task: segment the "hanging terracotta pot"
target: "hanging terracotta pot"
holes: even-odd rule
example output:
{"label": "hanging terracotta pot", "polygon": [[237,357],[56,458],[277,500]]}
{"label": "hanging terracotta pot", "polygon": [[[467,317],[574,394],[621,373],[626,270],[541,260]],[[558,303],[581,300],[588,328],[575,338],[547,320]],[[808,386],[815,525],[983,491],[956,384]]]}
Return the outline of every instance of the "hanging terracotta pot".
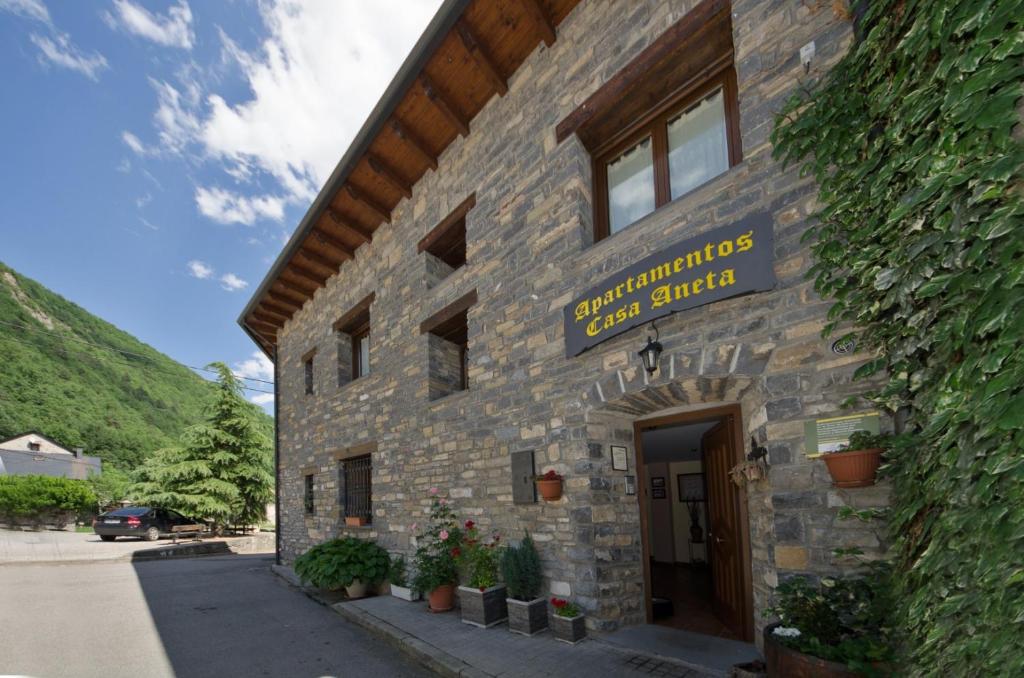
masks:
{"label": "hanging terracotta pot", "polygon": [[849,488],[870,486],[874,484],[881,459],[882,447],[860,450],[850,450],[825,454],[822,458],[825,462],[833,481],[833,486],[841,488]]}
{"label": "hanging terracotta pot", "polygon": [[558,479],[556,480],[537,480],[536,483],[540,494],[545,501],[555,501],[561,498],[562,492],[562,481]]}
{"label": "hanging terracotta pot", "polygon": [[429,606],[431,612],[445,612],[454,608],[454,585],[447,584],[438,587],[431,591],[428,596]]}

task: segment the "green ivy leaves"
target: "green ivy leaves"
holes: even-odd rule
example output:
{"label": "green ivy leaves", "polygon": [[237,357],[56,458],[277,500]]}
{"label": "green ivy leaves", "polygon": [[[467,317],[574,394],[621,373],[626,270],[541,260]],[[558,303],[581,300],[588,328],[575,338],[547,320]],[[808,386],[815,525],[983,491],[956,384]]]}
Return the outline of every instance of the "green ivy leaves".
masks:
{"label": "green ivy leaves", "polygon": [[834,299],[829,325],[857,324],[862,348],[880,355],[857,371],[858,378],[884,374],[889,378],[870,394],[880,405],[909,412],[908,429],[888,456],[888,472],[895,486],[889,524],[895,547],[896,626],[903,638],[900,655],[905,675],[1024,675],[1024,655],[1018,649],[1024,633],[1024,470],[1024,150],[1019,132],[1021,84],[1024,79],[1024,0],[874,0],[864,20],[864,39],[806,96],[794,97],[779,117],[773,135],[776,155],[817,179],[822,208],[808,234],[816,260],[811,270],[818,293]]}

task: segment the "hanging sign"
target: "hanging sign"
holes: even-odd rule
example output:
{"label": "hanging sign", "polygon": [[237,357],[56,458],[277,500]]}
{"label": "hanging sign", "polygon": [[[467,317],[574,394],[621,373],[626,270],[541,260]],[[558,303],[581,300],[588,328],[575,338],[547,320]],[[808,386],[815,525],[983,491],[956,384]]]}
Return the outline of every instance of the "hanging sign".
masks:
{"label": "hanging sign", "polygon": [[864,413],[805,421],[805,453],[810,457],[816,457],[822,454],[841,450],[848,442],[851,435],[857,431],[865,431],[869,433],[878,434],[880,430],[879,417],[879,412]]}
{"label": "hanging sign", "polygon": [[564,321],[567,357],[572,357],[628,330],[673,313],[753,292],[772,289],[775,284],[773,268],[773,234],[771,216],[765,212],[758,212],[734,223],[675,244],[646,258],[591,288],[564,308]]}

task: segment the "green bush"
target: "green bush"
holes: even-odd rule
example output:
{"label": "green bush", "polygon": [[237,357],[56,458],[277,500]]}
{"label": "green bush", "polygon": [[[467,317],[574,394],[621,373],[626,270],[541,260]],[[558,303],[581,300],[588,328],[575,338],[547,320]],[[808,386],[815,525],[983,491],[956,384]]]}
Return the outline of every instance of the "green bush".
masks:
{"label": "green bush", "polygon": [[332,540],[313,547],[296,559],[294,568],[297,575],[304,581],[318,588],[333,590],[351,585],[355,579],[370,585],[381,581],[388,575],[390,560],[388,553],[374,542],[347,537]]}
{"label": "green bush", "polygon": [[509,596],[515,600],[530,601],[540,596],[542,581],[542,575],[540,558],[530,535],[526,533],[519,545],[510,545],[504,550],[501,560],[501,569],[503,578],[506,584]]}
{"label": "green bush", "polygon": [[388,574],[388,580],[393,585],[405,588],[408,588],[407,563],[404,555],[399,555],[391,558]]}
{"label": "green bush", "polygon": [[0,519],[39,517],[47,513],[57,511],[69,511],[77,514],[92,511],[96,508],[96,497],[85,481],[56,477],[36,475],[24,476],[0,476]]}

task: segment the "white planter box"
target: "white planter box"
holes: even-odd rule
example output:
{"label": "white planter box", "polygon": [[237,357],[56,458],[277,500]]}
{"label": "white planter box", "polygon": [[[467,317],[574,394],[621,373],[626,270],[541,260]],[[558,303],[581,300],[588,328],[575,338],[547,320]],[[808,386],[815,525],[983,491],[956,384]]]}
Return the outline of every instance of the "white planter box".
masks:
{"label": "white planter box", "polygon": [[410,602],[419,601],[422,597],[420,592],[411,590],[411,588],[398,586],[394,584],[390,584],[391,596]]}

